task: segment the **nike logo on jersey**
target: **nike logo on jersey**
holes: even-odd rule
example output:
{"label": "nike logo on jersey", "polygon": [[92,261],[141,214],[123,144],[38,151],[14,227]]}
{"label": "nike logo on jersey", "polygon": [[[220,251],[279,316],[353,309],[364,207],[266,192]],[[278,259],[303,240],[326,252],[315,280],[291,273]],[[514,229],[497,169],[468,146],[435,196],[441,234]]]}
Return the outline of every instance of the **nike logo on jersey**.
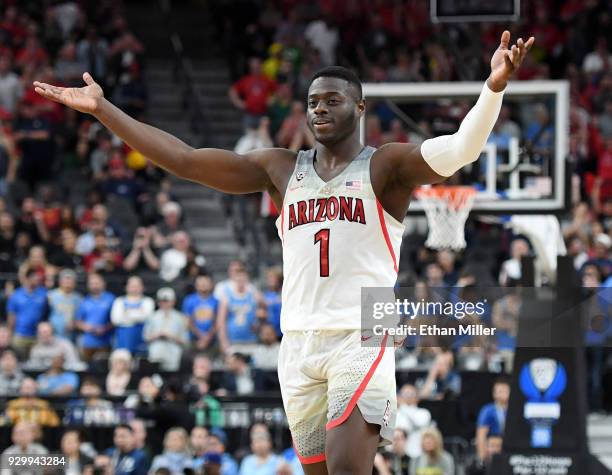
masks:
{"label": "nike logo on jersey", "polygon": [[301,225],[316,222],[321,222],[339,220],[359,223],[365,225],[366,223],[364,207],[362,199],[358,198],[341,196],[339,197],[331,196],[333,197],[315,199],[303,200],[290,204],[288,208],[289,214],[289,230]]}

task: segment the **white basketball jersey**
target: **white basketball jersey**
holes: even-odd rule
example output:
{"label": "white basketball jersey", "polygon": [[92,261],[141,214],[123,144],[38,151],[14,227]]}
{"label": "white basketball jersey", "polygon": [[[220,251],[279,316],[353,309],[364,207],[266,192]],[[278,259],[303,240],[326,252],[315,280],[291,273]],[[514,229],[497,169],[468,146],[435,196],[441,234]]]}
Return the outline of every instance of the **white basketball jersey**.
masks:
{"label": "white basketball jersey", "polygon": [[276,223],[283,247],[283,261],[284,279],[282,293],[281,331],[361,329],[361,287],[393,287],[396,282],[400,248],[404,226],[384,210],[378,201],[371,185],[370,172],[370,160],[376,149],[368,146],[359,153],[340,175],[325,183],[313,169],[314,149],[299,152],[295,169],[288,183],[281,213]]}

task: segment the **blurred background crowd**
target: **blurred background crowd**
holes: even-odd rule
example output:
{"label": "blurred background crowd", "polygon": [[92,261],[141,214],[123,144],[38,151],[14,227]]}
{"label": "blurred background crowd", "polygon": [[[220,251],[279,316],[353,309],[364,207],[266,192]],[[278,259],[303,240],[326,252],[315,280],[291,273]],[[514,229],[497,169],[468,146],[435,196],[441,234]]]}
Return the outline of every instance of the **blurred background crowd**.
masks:
{"label": "blurred background crowd", "polygon": [[[154,98],[143,77],[148,52],[126,20],[121,1],[9,1],[0,1],[0,445],[9,453],[63,452],[69,459],[68,473],[163,474],[171,473],[302,474],[285,425],[275,368],[279,345],[282,278],[279,256],[270,253],[254,264],[235,257],[220,278],[207,270],[206,243],[193,240],[173,180],[90,118],[45,100],[32,91],[32,80],[80,87],[82,71],[89,71],[103,87],[107,98],[135,118],[147,120],[147,107]],[[322,66],[339,63],[356,69],[364,81],[380,82],[484,80],[503,25],[492,23],[457,25],[431,24],[427,1],[358,0],[310,2],[291,0],[224,2],[203,2],[235,82],[227,93],[233,105],[242,111],[244,135],[236,138],[236,152],[271,146],[308,149],[314,141],[305,124],[305,98],[311,75]],[[510,371],[519,302],[511,292],[490,307],[485,322],[500,329],[502,337],[477,342],[416,341],[397,351],[399,419],[392,447],[376,456],[376,471],[381,474],[457,473],[483,473],[492,454],[500,451],[510,387],[503,374]],[[562,219],[562,232],[581,284],[591,290],[610,286],[612,269],[612,76],[610,6],[606,1],[525,1],[521,20],[510,26],[513,37],[534,35],[537,43],[516,79],[568,79],[571,90],[569,165],[574,183],[570,210]],[[460,288],[464,299],[468,289],[488,285],[514,286],[520,279],[520,258],[534,251],[530,241],[494,224],[470,220],[466,232],[468,247],[462,254],[424,248],[426,226],[417,216],[403,242],[399,283],[417,287],[426,295],[432,288]],[[454,129],[468,109],[449,109],[447,116],[420,121],[416,130],[407,129],[384,104],[369,104],[367,143],[375,147],[390,141],[413,142]],[[586,331],[590,405],[592,411],[610,410],[610,327]],[[239,222],[236,240],[242,244],[253,225],[261,225],[272,242],[276,212],[268,197],[257,195],[223,200],[229,218]],[[546,117],[537,126],[517,125],[508,109],[500,119],[500,134],[525,135],[544,149],[552,143]],[[474,394],[474,381],[489,389]]]}

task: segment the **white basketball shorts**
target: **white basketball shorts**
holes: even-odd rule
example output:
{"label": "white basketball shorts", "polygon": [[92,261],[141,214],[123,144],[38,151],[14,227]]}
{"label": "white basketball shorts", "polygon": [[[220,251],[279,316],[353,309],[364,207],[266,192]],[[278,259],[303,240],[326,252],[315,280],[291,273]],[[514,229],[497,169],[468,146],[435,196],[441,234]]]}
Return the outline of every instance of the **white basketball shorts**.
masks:
{"label": "white basketball shorts", "polygon": [[283,402],[296,451],[303,465],[325,461],[326,431],[343,424],[357,406],[367,422],[379,425],[382,445],[392,441],[397,406],[396,397],[395,364],[393,343],[387,343],[387,338],[373,337],[366,342],[361,342],[361,330],[342,330],[322,331],[292,331],[284,333],[280,349],[278,370]]}

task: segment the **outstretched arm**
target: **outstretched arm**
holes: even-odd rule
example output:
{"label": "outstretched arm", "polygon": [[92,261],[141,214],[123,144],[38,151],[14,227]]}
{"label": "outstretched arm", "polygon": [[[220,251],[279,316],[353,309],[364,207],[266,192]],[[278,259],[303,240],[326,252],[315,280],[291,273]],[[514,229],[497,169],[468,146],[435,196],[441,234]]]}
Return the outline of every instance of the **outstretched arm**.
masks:
{"label": "outstretched arm", "polygon": [[391,169],[397,181],[408,188],[424,184],[439,182],[450,176],[464,166],[478,158],[498,117],[502,102],[503,92],[511,75],[516,71],[534,42],[533,36],[525,43],[520,37],[515,45],[509,48],[510,34],[507,30],[503,32],[499,46],[491,59],[491,73],[476,104],[465,117],[456,133],[425,140],[420,147],[409,144],[392,143],[382,147],[386,159],[392,162]]}
{"label": "outstretched arm", "polygon": [[91,114],[132,148],[138,151],[157,165],[182,178],[194,181],[228,193],[245,193],[268,190],[273,186],[264,165],[270,154],[258,151],[240,155],[229,151],[217,149],[195,149],[177,138],[159,129],[133,119],[104,98],[102,89],[94,80],[89,73],[84,73],[83,78],[87,86],[80,88],[64,88],[34,81],[35,90],[38,94],[84,113]]}

